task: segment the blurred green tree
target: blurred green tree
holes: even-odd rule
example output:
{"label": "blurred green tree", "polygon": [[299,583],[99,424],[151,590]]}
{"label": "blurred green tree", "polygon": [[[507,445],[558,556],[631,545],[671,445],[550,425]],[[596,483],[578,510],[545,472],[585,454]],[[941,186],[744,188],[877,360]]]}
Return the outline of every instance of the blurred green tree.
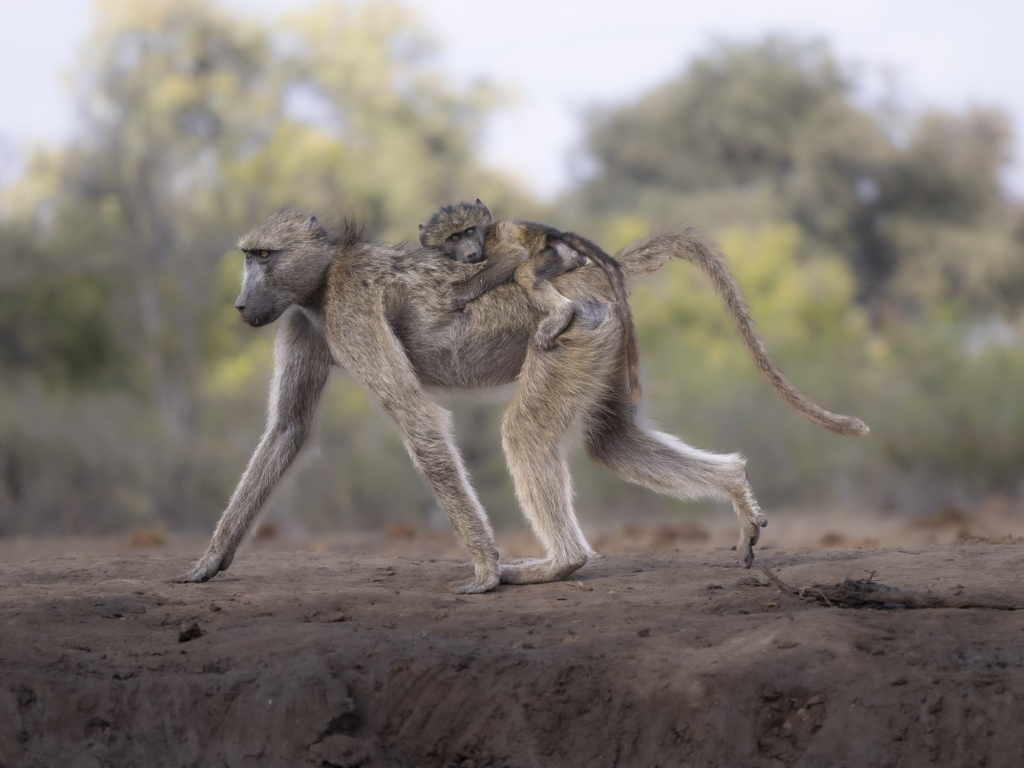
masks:
{"label": "blurred green tree", "polygon": [[[685,217],[716,230],[737,220],[762,223],[795,221],[804,233],[807,249],[842,254],[858,279],[857,297],[878,322],[894,315],[919,314],[925,307],[954,302],[960,312],[987,315],[994,307],[1015,315],[1024,303],[1024,245],[1020,234],[1021,207],[1008,201],[998,177],[1010,157],[1011,130],[1005,114],[995,109],[973,109],[962,115],[931,112],[915,116],[866,107],[857,98],[857,80],[838,63],[825,43],[772,38],[754,45],[721,45],[689,66],[684,73],[630,104],[597,111],[589,116],[586,146],[596,172],[565,200],[595,230],[616,216],[631,215],[649,223]],[[903,125],[908,139],[898,139]]]}

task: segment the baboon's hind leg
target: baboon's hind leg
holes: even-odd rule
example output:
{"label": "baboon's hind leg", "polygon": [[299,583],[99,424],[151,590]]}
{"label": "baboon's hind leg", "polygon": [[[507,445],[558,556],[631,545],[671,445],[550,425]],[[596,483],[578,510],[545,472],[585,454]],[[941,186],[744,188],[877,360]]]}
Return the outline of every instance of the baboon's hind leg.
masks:
{"label": "baboon's hind leg", "polygon": [[737,548],[740,564],[749,568],[754,560],[753,548],[768,520],[761,511],[749,485],[743,456],[716,454],[690,447],[671,435],[643,428],[636,423],[633,407],[625,390],[620,386],[586,415],[584,428],[587,454],[596,462],[626,480],[658,492],[681,498],[707,498],[730,499],[740,522],[740,536]]}
{"label": "baboon's hind leg", "polygon": [[554,350],[544,352],[530,351],[520,377],[520,386],[503,419],[502,428],[503,445],[519,503],[547,554],[545,560],[501,566],[500,576],[502,583],[519,584],[549,582],[565,578],[587,562],[591,552],[573,512],[571,483],[568,466],[560,442],[567,429],[579,415],[595,404],[601,393],[594,383],[603,379],[614,349],[620,344],[618,327],[612,323],[604,323],[596,329],[571,331],[563,337],[564,343]]}

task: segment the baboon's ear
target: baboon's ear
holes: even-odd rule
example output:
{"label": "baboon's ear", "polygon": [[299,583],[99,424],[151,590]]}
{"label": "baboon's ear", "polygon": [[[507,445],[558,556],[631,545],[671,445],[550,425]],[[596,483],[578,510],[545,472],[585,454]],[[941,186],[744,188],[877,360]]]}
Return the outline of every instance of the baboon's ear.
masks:
{"label": "baboon's ear", "polygon": [[488,224],[493,221],[492,215],[487,205],[483,203],[481,199],[477,198],[475,202],[475,206],[482,209],[485,213]]}
{"label": "baboon's ear", "polygon": [[329,244],[329,236],[327,232],[319,222],[315,216],[311,215],[307,219],[305,223],[306,228],[313,231],[318,239],[324,244]]}
{"label": "baboon's ear", "polygon": [[421,223],[418,228],[418,233],[419,241],[422,246],[426,247],[426,243],[424,241],[424,237],[426,229],[426,225]]}

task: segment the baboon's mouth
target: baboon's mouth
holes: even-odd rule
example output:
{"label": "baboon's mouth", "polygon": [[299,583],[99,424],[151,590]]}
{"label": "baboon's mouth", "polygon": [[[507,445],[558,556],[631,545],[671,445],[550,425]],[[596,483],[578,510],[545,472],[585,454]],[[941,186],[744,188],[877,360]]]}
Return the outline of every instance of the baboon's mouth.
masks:
{"label": "baboon's mouth", "polygon": [[283,314],[287,307],[281,308],[276,308],[257,314],[249,314],[247,313],[242,316],[242,320],[249,325],[253,327],[261,327],[273,323]]}

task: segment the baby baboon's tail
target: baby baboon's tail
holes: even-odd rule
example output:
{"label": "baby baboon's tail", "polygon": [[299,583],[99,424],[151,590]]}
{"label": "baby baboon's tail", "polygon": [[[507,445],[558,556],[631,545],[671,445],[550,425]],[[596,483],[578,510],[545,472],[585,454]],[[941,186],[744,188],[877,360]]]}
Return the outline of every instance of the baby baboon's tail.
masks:
{"label": "baby baboon's tail", "polygon": [[639,350],[635,327],[628,301],[628,296],[623,273],[617,261],[590,240],[571,232],[564,232],[561,236],[565,243],[578,252],[594,260],[604,272],[615,294],[617,311],[623,329],[628,375],[629,396],[635,405],[639,400],[641,395],[641,386],[639,378]]}
{"label": "baby baboon's tail", "polygon": [[764,378],[783,401],[812,422],[828,430],[845,435],[863,435],[869,431],[868,426],[856,418],[829,412],[808,399],[788,380],[772,359],[750,316],[749,309],[721,255],[694,227],[678,227],[654,233],[623,248],[615,256],[623,274],[632,277],[650,274],[672,258],[680,258],[697,265],[711,281],[721,302],[729,314],[745,347]]}

